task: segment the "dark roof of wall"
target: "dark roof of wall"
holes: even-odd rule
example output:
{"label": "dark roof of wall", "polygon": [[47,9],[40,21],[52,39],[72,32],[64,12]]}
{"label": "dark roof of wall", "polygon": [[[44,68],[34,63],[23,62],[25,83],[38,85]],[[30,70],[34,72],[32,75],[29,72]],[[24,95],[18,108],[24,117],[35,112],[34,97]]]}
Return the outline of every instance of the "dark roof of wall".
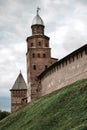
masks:
{"label": "dark roof of wall", "polygon": [[20,72],[11,90],[11,91],[14,90],[22,90],[27,89],[27,86],[23,77],[21,73],[22,72]]}
{"label": "dark roof of wall", "polygon": [[57,60],[59,59],[57,58],[53,58],[53,57],[50,59]]}
{"label": "dark roof of wall", "polygon": [[60,60],[52,65],[44,71],[37,77],[39,78],[43,78],[47,72],[48,72],[55,67],[62,63],[68,59],[71,59],[69,58],[79,54],[81,52],[85,50],[87,50],[87,44],[85,44],[85,45],[74,51]]}

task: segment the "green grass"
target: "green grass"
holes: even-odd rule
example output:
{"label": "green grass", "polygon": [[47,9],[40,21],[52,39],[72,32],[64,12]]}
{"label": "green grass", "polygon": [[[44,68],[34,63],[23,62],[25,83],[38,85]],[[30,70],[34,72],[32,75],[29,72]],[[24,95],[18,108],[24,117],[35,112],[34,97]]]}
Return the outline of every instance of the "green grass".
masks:
{"label": "green grass", "polygon": [[58,91],[56,91],[46,96],[45,96],[33,101],[18,111],[13,113],[9,116],[1,121],[0,122],[0,130],[87,130],[87,79],[85,79],[76,82]]}

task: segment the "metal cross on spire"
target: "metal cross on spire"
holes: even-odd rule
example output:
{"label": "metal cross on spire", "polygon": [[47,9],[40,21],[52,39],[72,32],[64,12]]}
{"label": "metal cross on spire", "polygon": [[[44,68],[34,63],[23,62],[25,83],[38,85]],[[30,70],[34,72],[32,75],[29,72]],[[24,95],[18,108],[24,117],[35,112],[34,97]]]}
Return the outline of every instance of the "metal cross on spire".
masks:
{"label": "metal cross on spire", "polygon": [[21,75],[21,71],[20,69],[20,73]]}
{"label": "metal cross on spire", "polygon": [[41,8],[37,7],[37,16],[38,14],[38,13],[40,9]]}

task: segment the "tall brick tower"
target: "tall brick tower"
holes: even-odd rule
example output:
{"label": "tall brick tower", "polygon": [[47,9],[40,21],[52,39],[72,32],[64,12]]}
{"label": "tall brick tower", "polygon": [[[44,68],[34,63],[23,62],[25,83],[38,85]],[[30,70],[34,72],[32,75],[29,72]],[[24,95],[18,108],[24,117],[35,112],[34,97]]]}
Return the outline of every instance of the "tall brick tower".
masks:
{"label": "tall brick tower", "polygon": [[28,89],[29,100],[31,100],[39,97],[40,90],[41,88],[39,86],[39,82],[38,75],[45,70],[51,65],[57,61],[57,59],[51,58],[51,48],[49,48],[49,36],[48,38],[45,34],[44,36],[44,27],[45,29],[44,23],[40,16],[39,15],[38,10],[39,12],[39,7],[37,10],[37,13],[33,20],[31,27],[32,31],[32,35],[28,37],[27,38],[27,51],[26,55],[27,59],[27,76],[29,91]]}

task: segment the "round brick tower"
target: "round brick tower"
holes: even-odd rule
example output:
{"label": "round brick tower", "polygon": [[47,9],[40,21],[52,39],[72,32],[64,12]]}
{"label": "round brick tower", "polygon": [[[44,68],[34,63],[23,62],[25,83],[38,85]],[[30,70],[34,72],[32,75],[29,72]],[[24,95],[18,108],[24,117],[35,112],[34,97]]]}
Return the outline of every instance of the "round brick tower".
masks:
{"label": "round brick tower", "polygon": [[39,15],[38,10],[37,8],[37,13],[33,20],[31,27],[32,31],[32,35],[28,37],[27,36],[26,42],[27,40],[27,51],[26,55],[27,61],[27,72],[28,88],[28,92],[29,100],[31,100],[39,97],[41,87],[40,89],[39,85],[40,86],[39,84],[40,82],[38,78],[39,74],[40,74],[44,71],[51,65],[58,60],[51,58],[51,48],[49,48],[49,37],[45,36],[44,33],[44,27],[45,29],[44,23],[40,16]]}

